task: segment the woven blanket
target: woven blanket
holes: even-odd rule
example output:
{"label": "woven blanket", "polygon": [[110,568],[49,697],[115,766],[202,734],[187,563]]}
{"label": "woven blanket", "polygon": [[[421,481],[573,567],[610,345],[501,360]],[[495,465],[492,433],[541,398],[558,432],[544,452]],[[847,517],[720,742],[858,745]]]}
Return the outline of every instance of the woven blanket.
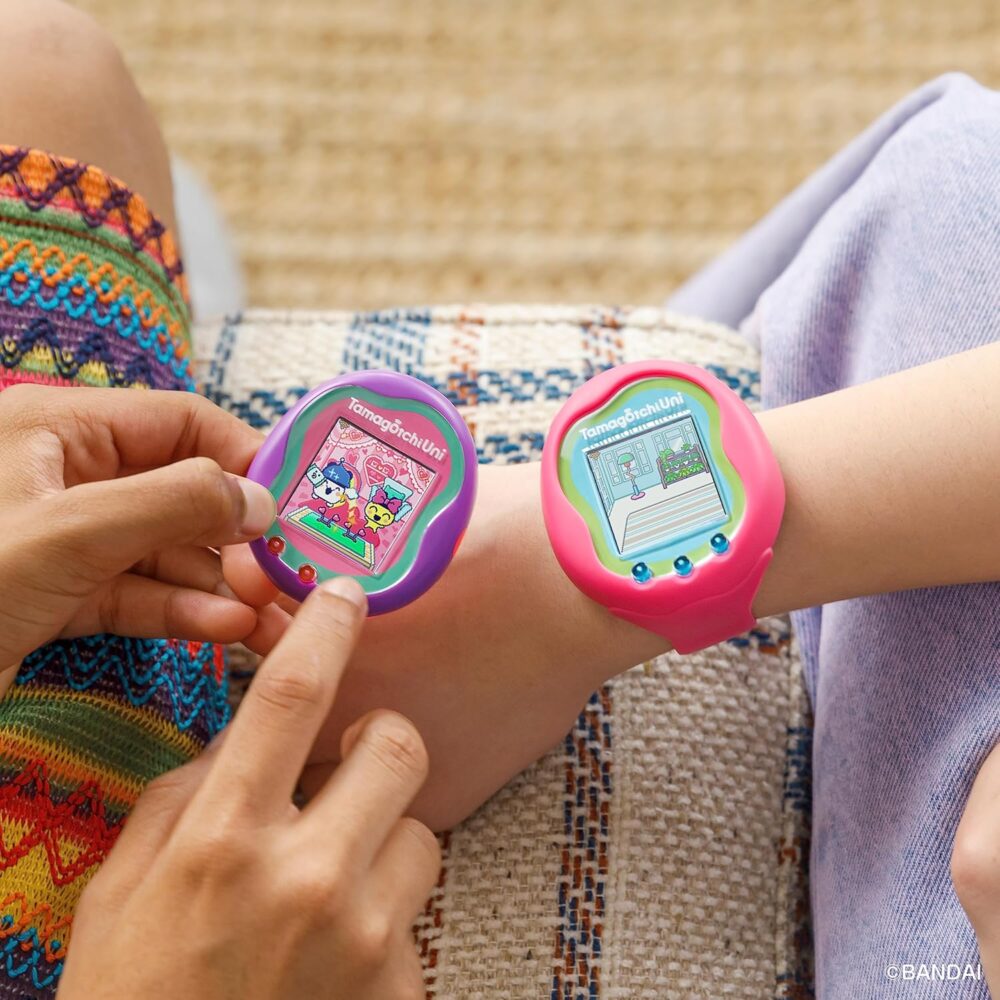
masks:
{"label": "woven blanket", "polygon": [[[806,868],[808,850],[810,723],[797,650],[786,619],[763,620],[752,633],[692,656],[670,654],[636,667],[594,694],[560,748],[519,776],[465,823],[444,836],[444,872],[417,930],[429,997],[441,1000],[663,1000],[667,998],[802,998],[812,995]],[[482,462],[537,461],[549,421],[567,396],[589,376],[613,364],[659,356],[706,365],[754,405],[759,384],[754,353],[733,331],[645,309],[491,307],[416,310],[371,314],[254,312],[196,331],[197,368],[208,397],[260,428],[268,428],[314,384],[353,368],[386,367],[417,375],[443,392],[459,407],[474,435]],[[246,679],[246,661],[235,661],[235,679]]]}
{"label": "woven blanket", "polygon": [[661,302],[679,283],[722,251],[798,183],[906,92],[945,71],[961,68],[990,86],[1000,86],[998,5],[987,0],[842,0],[834,3],[745,0],[510,0],[469,4],[469,0],[300,0],[296,3],[75,0],[112,32],[170,143],[207,181],[232,225],[255,306],[363,307],[419,300]]}

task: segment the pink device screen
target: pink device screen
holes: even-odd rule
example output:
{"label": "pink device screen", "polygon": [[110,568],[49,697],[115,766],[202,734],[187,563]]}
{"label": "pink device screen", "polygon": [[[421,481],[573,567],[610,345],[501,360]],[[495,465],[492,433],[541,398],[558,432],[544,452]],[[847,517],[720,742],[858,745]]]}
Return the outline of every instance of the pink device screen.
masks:
{"label": "pink device screen", "polygon": [[279,511],[279,520],[294,532],[303,534],[329,552],[347,561],[357,573],[378,574],[401,549],[416,515],[434,491],[438,473],[434,469],[343,416],[338,417]]}

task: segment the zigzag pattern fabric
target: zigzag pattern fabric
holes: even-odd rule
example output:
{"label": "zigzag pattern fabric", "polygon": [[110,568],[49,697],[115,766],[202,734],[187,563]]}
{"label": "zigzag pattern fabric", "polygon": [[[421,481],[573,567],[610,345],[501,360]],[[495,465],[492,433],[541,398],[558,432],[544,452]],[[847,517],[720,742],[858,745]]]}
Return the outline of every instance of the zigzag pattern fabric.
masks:
{"label": "zigzag pattern fabric", "polygon": [[[74,907],[87,882],[111,848],[127,814],[148,780],[194,757],[229,718],[222,651],[209,644],[131,639],[105,635],[50,644],[27,657],[12,689],[0,703],[0,999],[27,1000],[54,996],[70,939]],[[22,148],[0,147],[0,389],[18,382],[193,390],[188,308],[183,268],[173,239],[139,196],[95,167]]]}

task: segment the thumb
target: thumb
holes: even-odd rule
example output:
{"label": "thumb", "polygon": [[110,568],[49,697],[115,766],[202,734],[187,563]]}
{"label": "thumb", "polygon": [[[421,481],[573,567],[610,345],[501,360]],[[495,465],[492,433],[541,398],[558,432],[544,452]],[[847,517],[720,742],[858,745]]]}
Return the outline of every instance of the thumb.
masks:
{"label": "thumb", "polygon": [[175,545],[220,546],[247,541],[264,533],[275,518],[275,503],[269,490],[256,482],[229,474],[210,458],[198,457],[118,479],[81,484],[41,501],[38,521],[44,528],[46,538],[59,549],[61,560],[86,573],[89,568],[97,579],[106,579],[121,573],[150,554]]}

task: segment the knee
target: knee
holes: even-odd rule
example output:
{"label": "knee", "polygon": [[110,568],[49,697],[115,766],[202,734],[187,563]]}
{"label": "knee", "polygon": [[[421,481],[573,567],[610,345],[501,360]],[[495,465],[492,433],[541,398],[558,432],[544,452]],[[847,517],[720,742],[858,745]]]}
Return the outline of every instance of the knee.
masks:
{"label": "knee", "polygon": [[1000,890],[1000,844],[992,828],[985,829],[963,819],[954,843],[951,860],[951,877],[956,894],[974,927],[992,916]]}
{"label": "knee", "polygon": [[5,26],[0,38],[0,51],[6,68],[12,63],[23,71],[12,79],[10,73],[5,73],[5,86],[26,87],[33,97],[57,101],[72,98],[72,104],[88,104],[92,92],[97,96],[107,89],[114,90],[123,84],[128,74],[116,45],[108,34],[92,16],[60,0],[34,0],[27,4],[14,0],[0,0],[0,18]]}
{"label": "knee", "polygon": [[91,163],[118,177],[149,199],[154,210],[169,217],[172,210],[169,160],[155,119],[141,96],[112,37],[90,15],[59,0],[0,0],[0,16],[5,28],[0,34],[0,62],[5,68],[5,99],[0,110],[0,143],[41,148],[54,154]]}
{"label": "knee", "polygon": [[914,204],[923,206],[941,221],[950,214],[963,224],[993,207],[982,192],[991,190],[998,176],[996,151],[1000,136],[1000,94],[957,72],[939,81],[941,96],[916,114],[888,143],[875,165],[883,168],[884,184],[893,186],[912,210]]}

